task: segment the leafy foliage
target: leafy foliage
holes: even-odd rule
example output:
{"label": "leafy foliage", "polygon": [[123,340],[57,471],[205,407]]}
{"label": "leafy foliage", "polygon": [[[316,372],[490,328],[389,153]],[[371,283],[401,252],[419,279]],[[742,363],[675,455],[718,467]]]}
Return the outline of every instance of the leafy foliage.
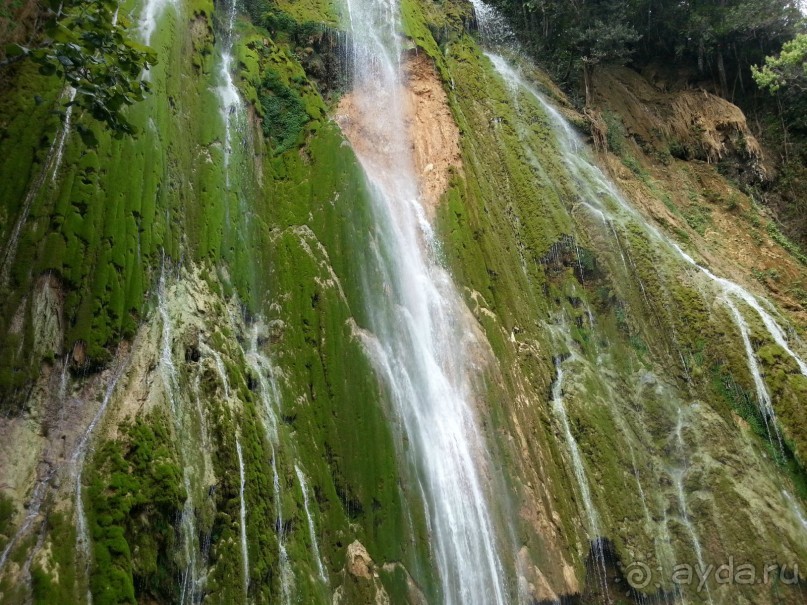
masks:
{"label": "leafy foliage", "polygon": [[[148,83],[141,79],[141,74],[156,62],[155,54],[126,36],[123,23],[119,23],[116,16],[118,5],[116,0],[93,0],[65,5],[51,0],[41,44],[34,48],[15,44],[7,49],[8,62],[28,57],[38,63],[43,74],[57,76],[77,92],[68,96],[67,105],[80,106],[118,135],[133,134],[136,128],[123,116],[123,108],[143,99],[149,91]],[[84,136],[90,136],[89,131],[83,131]]]}
{"label": "leafy foliage", "polygon": [[801,92],[807,91],[807,34],[798,34],[794,39],[785,43],[779,55],[766,57],[764,65],[760,68],[752,65],[753,76],[760,88],[766,89],[773,93],[784,87],[792,87],[797,89]]}
{"label": "leafy foliage", "polygon": [[580,61],[591,63],[624,62],[629,59],[641,64],[653,62],[660,64],[671,63],[693,69],[698,77],[715,80],[725,97],[736,89],[741,91],[745,85],[744,75],[750,71],[750,66],[761,61],[800,31],[801,14],[796,0],[629,0],[625,2],[609,0],[494,0],[508,15],[528,45],[563,79],[568,79],[571,66]]}

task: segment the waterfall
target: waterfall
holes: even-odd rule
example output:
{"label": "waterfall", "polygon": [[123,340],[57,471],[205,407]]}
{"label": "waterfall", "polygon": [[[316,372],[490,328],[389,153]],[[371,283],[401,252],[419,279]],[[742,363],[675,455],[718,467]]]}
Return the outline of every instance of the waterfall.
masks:
{"label": "waterfall", "polygon": [[595,559],[596,572],[607,599],[609,600],[607,582],[607,575],[604,552],[602,545],[599,518],[591,496],[590,486],[584,466],[579,446],[573,434],[564,403],[563,386],[564,372],[561,359],[557,357],[555,364],[557,375],[552,387],[552,408],[561,425],[565,442],[571,458],[574,473],[583,503],[583,507],[587,518],[589,538]]}
{"label": "waterfall", "polygon": [[237,14],[237,0],[231,0],[227,9],[226,31],[224,32],[221,56],[221,65],[219,75],[221,82],[216,91],[220,101],[220,110],[225,129],[224,152],[224,161],[225,183],[228,191],[230,187],[230,165],[233,152],[233,130],[242,127],[242,120],[243,108],[240,96],[232,75],[233,59],[234,27]]}
{"label": "waterfall", "polygon": [[139,28],[142,41],[146,45],[150,45],[152,37],[157,28],[159,19],[164,9],[169,5],[175,5],[178,0],[146,0],[140,17]]}
{"label": "waterfall", "polygon": [[294,578],[285,544],[285,531],[282,508],[281,492],[279,476],[277,470],[276,457],[276,450],[272,446],[272,461],[273,485],[276,515],[276,522],[278,545],[278,556],[280,568],[280,580],[282,601],[283,605],[290,605],[292,601],[292,597],[294,589]]}
{"label": "waterfall", "polygon": [[189,433],[186,426],[186,412],[180,407],[179,394],[179,380],[176,367],[173,361],[173,347],[172,327],[166,295],[165,272],[164,267],[160,277],[158,292],[158,312],[162,323],[160,355],[158,368],[163,381],[163,387],[168,400],[175,433],[178,437],[179,450],[183,474],[183,482],[186,492],[186,498],[180,518],[180,538],[185,567],[181,574],[180,585],[180,605],[196,602],[203,585],[203,562],[198,559],[199,547],[195,508],[195,491],[192,476],[194,471],[191,461],[199,458],[198,452],[190,450],[191,441],[186,437]]}
{"label": "waterfall", "polygon": [[[80,438],[71,457],[70,463],[75,489],[76,535],[76,541],[77,559],[84,561],[86,576],[89,581],[89,568],[92,557],[90,549],[91,539],[84,508],[82,483],[85,460],[93,432],[102,419],[118,383],[128,365],[128,360],[120,362],[118,367],[114,372],[110,380],[99,408]],[[87,589],[87,602],[92,604],[92,595],[88,584]]]}
{"label": "waterfall", "polygon": [[47,492],[51,480],[55,473],[55,469],[50,468],[43,478],[37,480],[27,505],[27,510],[23,522],[17,530],[9,539],[3,550],[0,554],[0,571],[5,565],[13,547],[17,544],[21,537],[27,533],[33,524],[34,520],[38,517]]}
{"label": "waterfall", "polygon": [[66,97],[68,102],[63,121],[56,134],[47,153],[46,158],[38,175],[31,185],[23,201],[21,210],[7,241],[0,264],[0,288],[6,287],[10,271],[16,256],[18,242],[28,218],[33,203],[50,175],[52,184],[55,184],[61,164],[65,143],[70,132],[73,109],[72,103],[77,93],[75,88],[68,86],[62,91],[61,97]]}
{"label": "waterfall", "polygon": [[747,323],[734,302],[729,297],[723,300],[731,312],[740,331],[746,354],[749,371],[753,379],[761,414],[764,420],[769,439],[772,445],[775,435],[780,453],[784,454],[784,448],[779,430],[777,425],[775,412],[773,408],[771,399],[758,366],[749,333]]}
{"label": "waterfall", "polygon": [[[410,447],[406,453],[423,488],[425,513],[431,530],[431,546],[440,580],[441,601],[446,604],[505,604],[510,600],[485,484],[489,454],[475,418],[472,374],[476,371],[467,349],[475,344],[473,322],[446,271],[439,264],[430,245],[430,223],[419,209],[418,188],[404,115],[401,42],[399,36],[398,3],[393,0],[346,0],[352,43],[353,92],[347,98],[353,110],[342,128],[358,134],[351,142],[365,172],[376,222],[373,252],[381,275],[367,280],[369,327],[359,332],[367,354],[383,380]],[[372,289],[369,284],[384,283],[383,293]]]}
{"label": "waterfall", "polygon": [[[752,346],[747,322],[734,301],[742,302],[757,314],[770,338],[795,361],[803,375],[807,377],[807,363],[792,347],[783,328],[761,302],[770,307],[770,303],[757,297],[738,284],[715,274],[698,263],[677,244],[644,219],[627,201],[589,155],[579,137],[565,118],[502,56],[486,52],[494,67],[509,87],[515,101],[518,90],[523,90],[540,104],[549,119],[555,133],[563,160],[580,194],[580,205],[602,221],[603,225],[612,233],[626,269],[626,258],[632,268],[631,272],[639,287],[646,302],[650,305],[644,285],[629,254],[623,248],[614,224],[629,221],[639,225],[647,235],[657,241],[687,266],[694,268],[705,278],[716,299],[726,306],[743,342],[747,366],[755,386],[758,406],[767,426],[770,441],[777,444],[780,451],[784,450],[776,415]],[[494,31],[493,41],[506,39],[511,49],[516,47],[512,34],[502,23],[496,11],[479,0],[473,0],[482,33]],[[679,350],[684,370],[688,373],[687,365]]]}
{"label": "waterfall", "polygon": [[71,86],[67,86],[67,94],[68,104],[65,113],[62,128],[57,138],[55,153],[51,175],[51,181],[55,183],[60,169],[65,145],[68,136],[70,132],[72,115],[74,107],[73,103],[77,93],[77,89]]}
{"label": "waterfall", "polygon": [[[683,416],[683,410],[679,409],[675,432],[675,440],[677,452],[681,457],[683,461],[683,468],[673,470],[671,474],[675,485],[682,522],[690,537],[698,563],[699,568],[703,573],[707,568],[703,556],[703,550],[695,527],[689,515],[686,495],[683,484],[687,469],[687,453],[686,446],[683,436],[684,421]],[[708,584],[705,584],[708,602],[712,603],[712,600]]]}
{"label": "waterfall", "polygon": [[246,603],[249,589],[249,562],[246,523],[246,513],[245,486],[246,482],[243,457],[240,439],[236,435],[236,448],[239,466],[239,476],[240,480],[239,487],[240,509],[240,535],[242,555],[243,575],[244,597]]}
{"label": "waterfall", "polygon": [[[687,264],[701,272],[716,290],[721,300],[729,306],[731,298],[744,302],[756,312],[770,337],[796,362],[802,374],[807,377],[807,363],[790,345],[782,327],[762,306],[757,297],[738,284],[718,276],[699,264],[677,244],[644,219],[625,199],[608,177],[603,173],[586,151],[584,144],[573,128],[557,109],[502,56],[491,52],[486,52],[496,70],[509,86],[514,96],[517,90],[523,90],[540,104],[549,118],[560,148],[562,158],[581,194],[580,204],[589,210],[603,222],[613,233],[624,259],[624,254],[613,224],[624,218],[637,223],[648,235],[661,243]],[[473,0],[481,33],[488,36],[488,42],[494,46],[502,40],[506,41],[506,50],[520,54],[520,50],[505,22],[495,9],[487,5],[481,0]],[[743,333],[743,326],[736,321],[739,314],[731,311],[739,331]],[[757,363],[749,357],[748,361],[749,369]],[[767,407],[764,398],[761,394],[760,406]],[[753,377],[755,382],[762,377],[757,372]],[[644,285],[639,281],[640,287],[644,294]],[[746,351],[750,357],[753,351]]]}
{"label": "waterfall", "polygon": [[200,350],[213,358],[215,367],[223,388],[225,400],[230,400],[231,392],[226,366],[219,352],[204,343],[200,343]]}
{"label": "waterfall", "polygon": [[807,516],[798,501],[787,491],[783,489],[782,494],[797,520],[804,531],[807,532]]}
{"label": "waterfall", "polygon": [[250,350],[245,352],[245,357],[250,367],[255,373],[258,379],[259,387],[259,395],[262,406],[264,424],[268,440],[275,445],[278,439],[278,421],[275,406],[280,400],[275,381],[271,361],[258,349],[258,341],[259,325],[256,324],[253,328],[250,340]]}
{"label": "waterfall", "polygon": [[306,514],[311,544],[312,553],[314,557],[319,575],[324,584],[328,584],[329,580],[322,560],[319,548],[313,519],[310,511],[308,486],[304,475],[299,466],[295,464],[295,469],[301,488],[303,496],[304,509]]}

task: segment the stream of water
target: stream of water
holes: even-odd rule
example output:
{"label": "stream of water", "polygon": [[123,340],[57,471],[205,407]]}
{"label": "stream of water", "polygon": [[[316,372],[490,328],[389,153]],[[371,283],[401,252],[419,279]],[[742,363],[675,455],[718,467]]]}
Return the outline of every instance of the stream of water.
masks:
{"label": "stream of water", "polygon": [[329,580],[322,559],[320,552],[313,518],[310,510],[308,485],[305,476],[299,466],[295,464],[295,471],[302,490],[304,508],[307,520],[312,553],[313,554],[319,576],[323,583],[328,584]]}
{"label": "stream of water", "polygon": [[173,359],[173,345],[172,324],[168,306],[165,277],[165,270],[162,271],[158,291],[158,314],[161,320],[161,331],[160,354],[158,369],[163,381],[164,392],[168,400],[175,432],[178,437],[179,451],[186,497],[180,519],[180,542],[184,560],[180,581],[180,605],[195,603],[203,590],[204,563],[199,556],[200,551],[196,517],[196,507],[195,470],[191,462],[200,458],[197,454],[190,449],[191,441],[183,437],[193,433],[187,425],[188,415],[182,407],[179,392],[179,377]]}
{"label": "stream of water", "polygon": [[500,555],[496,529],[485,482],[489,454],[475,417],[473,377],[474,365],[467,353],[475,330],[448,274],[433,257],[429,245],[431,228],[422,211],[406,122],[398,3],[393,0],[346,0],[352,44],[350,55],[353,70],[352,119],[359,123],[359,133],[373,133],[352,144],[366,173],[376,223],[375,252],[385,290],[367,302],[371,326],[360,334],[373,365],[383,378],[410,445],[408,456],[424,492],[424,506],[441,587],[440,601],[447,605],[501,605],[512,602]]}
{"label": "stream of water", "polygon": [[[105,392],[100,406],[79,440],[71,457],[70,466],[75,488],[76,540],[77,560],[83,562],[87,579],[89,579],[89,568],[92,560],[91,551],[91,540],[83,500],[83,480],[84,464],[94,431],[103,418],[119,381],[128,365],[128,360],[120,362],[119,366],[115,369]],[[88,603],[92,604],[92,595],[88,583],[86,596]]]}
{"label": "stream of water", "polygon": [[607,575],[605,564],[605,557],[601,540],[602,536],[598,514],[593,502],[589,483],[578,444],[572,432],[564,401],[564,371],[561,359],[556,359],[555,364],[557,375],[552,387],[552,408],[562,427],[564,439],[571,458],[574,473],[583,503],[583,507],[588,521],[588,528],[589,540],[595,559],[596,573],[607,600],[611,600],[608,596]]}
{"label": "stream of water", "polygon": [[247,536],[246,516],[247,512],[245,496],[245,489],[246,481],[242,449],[239,437],[236,435],[236,448],[239,467],[239,492],[240,508],[239,512],[240,526],[240,534],[242,557],[243,581],[245,602],[247,602],[247,598],[249,587],[249,560]]}

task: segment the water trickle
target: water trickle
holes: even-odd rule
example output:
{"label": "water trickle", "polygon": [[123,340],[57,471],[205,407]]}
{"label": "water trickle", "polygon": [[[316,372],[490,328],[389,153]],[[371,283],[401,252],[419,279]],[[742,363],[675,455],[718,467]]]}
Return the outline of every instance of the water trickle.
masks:
{"label": "water trickle", "polygon": [[[683,437],[684,419],[683,410],[679,408],[675,432],[675,441],[678,455],[682,457],[683,467],[672,470],[671,474],[676,488],[676,492],[680,514],[680,519],[688,533],[695,553],[698,565],[700,570],[706,570],[701,543],[696,529],[690,517],[684,485],[684,480],[687,470],[687,447]],[[708,600],[712,604],[712,599],[707,583],[705,586]]]}
{"label": "water trickle", "polygon": [[592,499],[589,483],[578,444],[572,432],[565,405],[563,391],[564,372],[561,359],[557,358],[555,364],[557,375],[552,387],[552,409],[561,424],[564,439],[571,458],[573,471],[580,493],[588,525],[589,541],[591,545],[596,562],[598,579],[606,597],[610,600],[608,595],[607,576],[604,551],[602,545],[599,517]]}
{"label": "water trickle", "polygon": [[226,366],[220,353],[216,350],[203,343],[199,346],[201,350],[213,358],[215,367],[224,391],[225,400],[230,400],[231,391]]}
{"label": "water trickle", "polygon": [[750,337],[747,323],[734,302],[727,297],[724,302],[729,308],[740,331],[746,354],[749,371],[753,379],[761,414],[764,420],[769,439],[773,445],[775,436],[781,454],[784,456],[784,449],[771,399],[757,363]]}
{"label": "water trickle", "polygon": [[[62,159],[65,143],[69,134],[73,110],[73,106],[68,104],[63,121],[49,149],[42,168],[29,188],[23,201],[20,213],[7,241],[0,264],[0,288],[7,285],[9,275],[17,250],[18,242],[28,218],[33,203],[50,175],[52,184],[56,182]],[[71,104],[77,93],[75,88],[67,86],[62,93],[62,97],[66,97]]]}
{"label": "water trickle", "polygon": [[249,561],[247,537],[246,515],[247,513],[245,495],[245,489],[246,481],[242,449],[239,437],[236,435],[236,447],[239,466],[239,476],[240,480],[239,487],[240,509],[240,533],[242,557],[243,582],[245,602],[246,602],[249,588]]}
{"label": "water trickle", "polygon": [[[199,459],[198,452],[191,451],[192,440],[181,438],[177,440],[183,472],[183,482],[186,492],[186,498],[180,518],[180,541],[184,567],[180,579],[180,604],[193,603],[197,601],[203,587],[204,571],[205,563],[199,556],[199,544],[196,520],[194,473],[192,462]],[[179,396],[179,379],[173,359],[173,345],[172,326],[166,294],[165,268],[164,267],[159,279],[158,296],[158,313],[161,319],[161,339],[160,356],[158,368],[163,381],[163,387],[168,400],[176,434],[181,436],[192,434],[190,427],[186,426],[188,416],[181,407]]]}
{"label": "water trickle", "polygon": [[27,534],[34,522],[38,517],[47,492],[47,489],[56,470],[51,467],[46,472],[44,476],[38,479],[31,494],[27,507],[27,511],[22,523],[15,533],[8,541],[0,555],[0,570],[2,570],[7,561],[9,555],[20,539]]}
{"label": "water trickle", "polygon": [[68,85],[67,92],[68,104],[66,109],[62,128],[57,138],[55,153],[53,162],[53,166],[51,170],[51,180],[54,184],[57,179],[62,160],[65,144],[71,129],[71,123],[74,106],[73,103],[77,93],[77,89]]}
{"label": "water trickle", "polygon": [[151,39],[158,26],[160,17],[167,6],[176,4],[177,0],[147,0],[143,8],[140,19],[139,26],[142,42],[147,45],[151,44]]}
{"label": "water trickle", "polygon": [[278,545],[278,556],[280,568],[280,573],[281,595],[283,605],[291,605],[294,588],[294,577],[285,543],[286,539],[282,505],[282,495],[279,476],[277,469],[276,451],[272,446],[272,464],[273,480],[274,500],[276,515],[276,526]]}
{"label": "water trickle", "polygon": [[[93,432],[103,417],[118,383],[128,365],[128,360],[121,362],[112,375],[99,408],[79,440],[71,457],[70,466],[75,488],[76,536],[76,545],[78,560],[84,562],[86,577],[89,581],[89,568],[92,557],[90,548],[91,542],[82,495],[83,489],[82,482],[83,478],[84,464]],[[87,592],[88,603],[92,603],[92,595],[90,591],[88,581]]]}
{"label": "water trickle", "polygon": [[399,8],[395,0],[345,0],[352,37],[350,55],[353,71],[351,122],[358,125],[345,130],[358,135],[350,139],[367,177],[376,225],[373,253],[385,288],[368,290],[369,327],[359,334],[371,361],[385,383],[396,413],[411,447],[405,452],[423,488],[425,514],[431,529],[431,545],[441,584],[441,601],[447,605],[468,604],[502,605],[510,601],[483,477],[489,457],[471,405],[474,390],[470,378],[474,365],[468,357],[472,320],[446,271],[440,265],[429,242],[430,226],[426,217],[418,211],[418,186],[404,114]]}
{"label": "water trickle", "polygon": [[306,514],[312,551],[317,567],[320,579],[327,585],[329,581],[321,556],[318,544],[314,522],[310,509],[308,487],[305,476],[299,466],[295,464],[295,469],[301,488],[303,496],[304,509]]}
{"label": "water trickle", "polygon": [[255,372],[259,385],[259,395],[262,406],[262,416],[269,441],[275,445],[278,440],[278,423],[276,407],[279,403],[280,397],[274,375],[272,363],[269,358],[260,351],[258,345],[258,336],[260,328],[256,323],[252,330],[249,350],[244,354],[250,368]]}
{"label": "water trickle", "polygon": [[800,504],[792,494],[785,490],[781,490],[785,499],[792,511],[794,515],[799,522],[803,530],[807,533],[807,516]]}
{"label": "water trickle", "polygon": [[[769,302],[758,298],[738,284],[718,276],[698,263],[677,244],[644,219],[625,199],[586,151],[582,141],[559,111],[505,59],[498,54],[486,53],[511,91],[523,90],[540,103],[549,118],[556,135],[562,157],[582,199],[581,204],[592,212],[613,235],[624,266],[636,282],[648,307],[652,306],[644,284],[630,255],[623,247],[614,224],[628,222],[637,223],[649,237],[660,243],[676,257],[705,277],[716,299],[726,305],[743,341],[748,368],[754,382],[759,406],[766,423],[771,442],[776,442],[780,451],[784,450],[773,406],[750,341],[748,324],[735,302],[743,302],[757,314],[768,335],[795,361],[803,375],[807,377],[807,364],[791,345],[784,329],[762,305],[771,306]],[[480,21],[496,13],[480,0],[473,0]],[[691,381],[688,364],[679,350],[682,365],[688,381]],[[508,50],[518,52],[515,42],[508,42]],[[480,31],[485,31],[480,22]],[[516,99],[516,92],[511,92]]]}

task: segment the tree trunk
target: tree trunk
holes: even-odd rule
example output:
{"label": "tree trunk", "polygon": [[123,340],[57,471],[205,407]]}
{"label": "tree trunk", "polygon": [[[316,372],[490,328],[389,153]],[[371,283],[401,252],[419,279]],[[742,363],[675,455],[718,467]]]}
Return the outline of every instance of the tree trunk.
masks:
{"label": "tree trunk", "polygon": [[721,96],[726,99],[727,95],[727,80],[722,49],[722,45],[718,45],[717,54],[717,67],[718,71],[720,88]]}
{"label": "tree trunk", "polygon": [[593,84],[592,80],[593,70],[593,64],[588,61],[584,57],[582,64],[583,77],[585,93],[585,107],[587,108],[591,107],[593,99]]}

